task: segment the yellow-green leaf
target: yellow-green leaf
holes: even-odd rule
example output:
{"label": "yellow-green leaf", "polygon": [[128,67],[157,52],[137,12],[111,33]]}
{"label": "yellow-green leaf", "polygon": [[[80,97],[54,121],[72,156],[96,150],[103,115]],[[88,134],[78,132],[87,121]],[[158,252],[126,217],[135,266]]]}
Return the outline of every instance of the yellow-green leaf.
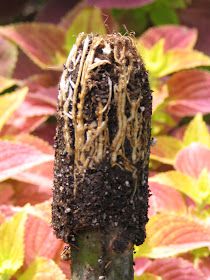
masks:
{"label": "yellow-green leaf", "polygon": [[0,93],[1,93],[5,90],[11,87],[15,84],[15,80],[1,76],[0,77]]}
{"label": "yellow-green leaf", "polygon": [[156,145],[152,147],[151,148],[151,159],[153,159],[161,162],[167,164],[174,164],[176,157],[177,153],[183,148],[183,145],[181,141],[173,137],[169,136],[158,136],[160,137],[156,137],[157,141]]}
{"label": "yellow-green leaf", "polygon": [[175,213],[163,213],[152,216],[146,226],[147,237],[144,243],[140,246],[135,249],[136,253],[136,257],[162,258],[174,256],[181,253],[188,252],[195,249],[199,248],[208,247],[210,246],[210,227],[201,220],[193,216],[189,215],[182,215]]}
{"label": "yellow-green leaf", "polygon": [[93,7],[85,7],[77,14],[67,32],[66,37],[66,48],[68,52],[70,50],[73,45],[75,41],[76,37],[80,32],[91,33],[91,32],[101,34],[105,34],[106,32],[105,26],[104,23],[102,16],[101,10],[97,8]]}
{"label": "yellow-green leaf", "polygon": [[190,49],[172,49],[165,52],[164,47],[165,42],[163,38],[157,42],[150,48],[144,47],[146,46],[141,45],[141,42],[137,42],[137,46],[140,53],[151,76],[153,77],[160,78],[178,71],[186,69],[189,69],[201,66],[210,66],[210,57],[198,51]]}
{"label": "yellow-green leaf", "polygon": [[0,95],[0,130],[6,122],[16,109],[20,106],[24,99],[28,91],[27,87],[20,89],[8,94]]}
{"label": "yellow-green leaf", "polygon": [[192,144],[190,143],[197,142],[203,144],[209,147],[210,147],[210,136],[207,125],[205,123],[203,120],[202,116],[199,112],[190,123],[187,128],[185,132],[183,141],[186,146]]}
{"label": "yellow-green leaf", "polygon": [[156,175],[150,178],[150,181],[156,182],[170,187],[180,191],[188,196],[198,203],[202,203],[202,199],[200,198],[198,189],[196,189],[196,180],[195,180],[189,176],[177,171],[169,171],[167,172],[163,172]]}
{"label": "yellow-green leaf", "polygon": [[66,277],[58,266],[53,260],[42,257],[38,257],[34,262],[32,262],[28,269],[17,279],[20,280],[44,280],[66,280]]}
{"label": "yellow-green leaf", "polygon": [[185,69],[189,69],[201,66],[209,66],[210,64],[210,57],[206,55],[205,55],[201,52],[195,50],[177,49],[175,50],[171,50],[166,53],[164,59],[165,63],[163,67],[155,74],[159,77],[162,77]]}
{"label": "yellow-green leaf", "polygon": [[207,169],[203,169],[197,181],[197,188],[199,193],[199,197],[202,199],[204,204],[210,203],[210,175]]}
{"label": "yellow-green leaf", "polygon": [[136,276],[135,275],[134,280],[161,280],[162,278],[162,277],[155,275],[151,273],[145,273],[140,276]]}
{"label": "yellow-green leaf", "polygon": [[164,51],[164,39],[160,39],[152,48],[147,48],[142,45],[138,43],[137,42],[137,47],[139,51],[139,52],[143,59],[147,69],[152,77],[159,77],[159,73],[161,73],[165,68],[167,64],[167,57]]}
{"label": "yellow-green leaf", "polygon": [[22,266],[24,257],[24,228],[27,214],[24,212],[16,214],[9,220],[3,223],[0,227],[0,275],[2,275],[3,279],[7,279],[11,276]]}

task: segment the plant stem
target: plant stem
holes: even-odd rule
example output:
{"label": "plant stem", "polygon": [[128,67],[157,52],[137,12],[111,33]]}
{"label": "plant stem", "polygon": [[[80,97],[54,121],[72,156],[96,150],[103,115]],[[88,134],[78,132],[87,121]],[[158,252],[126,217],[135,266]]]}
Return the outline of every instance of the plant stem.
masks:
{"label": "plant stem", "polygon": [[72,280],[126,280],[132,280],[134,275],[133,268],[133,252],[132,248],[128,249],[124,254],[115,252],[109,247],[115,237],[113,233],[105,234],[99,231],[90,231],[88,232],[84,232],[79,234],[77,242],[78,248],[72,248],[72,263],[71,267],[72,271]]}

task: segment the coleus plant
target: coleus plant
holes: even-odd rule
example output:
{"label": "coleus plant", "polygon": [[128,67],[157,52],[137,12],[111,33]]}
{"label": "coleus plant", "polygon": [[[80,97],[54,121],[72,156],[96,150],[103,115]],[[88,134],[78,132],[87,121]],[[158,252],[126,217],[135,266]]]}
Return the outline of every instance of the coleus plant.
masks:
{"label": "coleus plant", "polygon": [[[124,8],[128,5],[127,1],[97,1],[98,7],[90,7],[82,2],[64,16],[58,24],[34,23],[14,24],[0,27],[0,136],[0,146],[1,150],[0,161],[0,274],[3,279],[38,279],[38,274],[43,279],[65,279],[70,278],[68,264],[59,259],[64,244],[56,239],[50,226],[50,211],[53,162],[53,136],[55,132],[55,123],[54,118],[57,95],[57,86],[63,63],[79,32],[97,32],[104,35],[108,30],[117,30],[117,25],[112,18],[104,22],[102,8]],[[208,279],[210,274],[209,267],[210,227],[209,216],[210,194],[209,188],[210,156],[210,137],[207,124],[203,120],[202,114],[210,114],[210,91],[210,73],[203,68],[210,65],[210,58],[194,48],[198,35],[195,29],[182,26],[168,26],[152,27],[135,40],[148,69],[153,90],[153,133],[158,141],[151,151],[150,202],[150,220],[147,225],[147,238],[145,243],[136,249],[136,279]],[[29,75],[22,79],[17,79],[18,67],[18,48],[27,55],[40,71],[29,70]],[[129,1],[130,7],[151,2],[140,1]],[[95,1],[88,1],[91,5]]]}

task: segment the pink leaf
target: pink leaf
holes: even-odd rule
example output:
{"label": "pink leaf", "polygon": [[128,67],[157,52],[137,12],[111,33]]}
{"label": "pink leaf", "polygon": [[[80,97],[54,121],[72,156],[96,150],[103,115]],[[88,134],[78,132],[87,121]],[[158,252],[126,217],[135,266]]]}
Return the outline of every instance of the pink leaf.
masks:
{"label": "pink leaf", "polygon": [[7,182],[4,182],[0,183],[0,204],[11,204],[11,199],[14,194],[14,189],[13,191],[12,185]]}
{"label": "pink leaf", "polygon": [[16,24],[12,25],[4,26],[0,28],[0,34],[10,40],[11,40],[19,46],[37,65],[44,69],[60,69],[63,61],[66,57],[66,53],[64,49],[65,37],[65,32],[60,28],[55,25],[51,24],[37,23],[26,23],[22,24]]}
{"label": "pink leaf", "polygon": [[155,0],[130,0],[132,1],[123,0],[119,1],[121,0],[88,0],[88,3],[91,5],[95,5],[101,8],[128,8],[142,6],[153,2]]}
{"label": "pink leaf", "polygon": [[192,143],[192,144],[179,152],[176,158],[175,167],[177,170],[183,173],[193,177],[198,178],[202,170],[205,168],[210,172],[210,149],[198,143]]}
{"label": "pink leaf", "polygon": [[47,116],[38,116],[30,117],[26,118],[23,113],[22,115],[16,112],[14,114],[14,118],[12,117],[3,128],[0,134],[1,136],[8,135],[16,135],[20,133],[28,133],[33,131],[46,120]]}
{"label": "pink leaf", "polygon": [[67,279],[71,279],[71,273],[70,269],[71,263],[66,261],[63,261],[60,259],[56,262],[67,278]]}
{"label": "pink leaf", "polygon": [[165,280],[185,280],[183,279],[190,280],[204,280],[207,278],[204,278],[201,272],[197,269],[195,269],[192,263],[188,261],[181,258],[169,258],[167,259],[162,259],[156,260],[150,263],[150,265],[146,268],[146,272],[152,273],[156,275],[160,276]]}
{"label": "pink leaf", "polygon": [[42,186],[40,181],[36,181],[36,184],[30,184],[29,182],[25,183],[26,182],[13,181],[12,183],[15,194],[13,198],[13,202],[14,204],[19,206],[23,206],[28,203],[32,205],[36,205],[38,203],[42,203],[51,198],[52,196],[52,192],[51,185],[46,186]]}
{"label": "pink leaf", "polygon": [[33,184],[38,184],[40,187],[48,189],[49,187],[49,190],[52,186],[53,182],[53,161],[49,161],[49,162],[42,164],[40,164],[40,165],[26,170],[13,176],[13,178],[19,181],[20,181]]}
{"label": "pink leaf", "polygon": [[17,51],[17,47],[13,44],[2,38],[0,38],[0,59],[1,63],[0,72],[0,76],[10,77],[11,76],[16,64],[18,52]]}
{"label": "pink leaf", "polygon": [[0,141],[0,148],[1,152],[0,157],[0,180],[4,180],[9,178],[23,171],[40,164],[49,161],[53,160],[53,156],[42,152],[38,149],[34,147],[27,144],[18,143],[7,141]]}
{"label": "pink leaf", "polygon": [[[33,184],[38,184],[40,188],[41,187],[42,187],[42,191],[46,188],[46,192],[51,194],[50,190],[53,182],[53,160],[48,162],[47,162],[34,167],[28,169],[20,173],[19,173],[12,177],[17,180]],[[54,154],[54,151],[52,147],[46,142],[39,138],[31,135],[19,135],[19,136],[15,138],[23,143],[28,144],[35,147],[41,151],[42,152],[51,155],[53,158]]]}
{"label": "pink leaf", "polygon": [[196,29],[183,26],[167,25],[165,26],[157,27],[153,27],[147,30],[140,38],[140,42],[145,46],[149,48],[150,48],[157,43],[160,39],[164,39],[165,41],[164,47],[165,51],[172,49],[190,49],[194,46],[197,39],[197,33]]}
{"label": "pink leaf", "polygon": [[56,130],[56,124],[54,123],[44,123],[36,129],[33,133],[33,135],[35,135],[42,139],[46,141],[50,144],[53,145],[54,141],[54,138]]}
{"label": "pink leaf", "polygon": [[23,143],[28,144],[35,147],[41,151],[48,154],[53,155],[54,155],[54,151],[52,147],[46,142],[38,137],[28,134],[23,134],[16,137],[16,140],[21,141]]}
{"label": "pink leaf", "polygon": [[199,112],[204,113],[209,113],[210,109],[210,90],[209,92],[210,84],[210,73],[205,71],[199,70],[189,70],[187,71],[183,71],[175,74],[168,80],[169,96],[168,111],[172,114],[176,116],[182,117],[187,116],[191,116]]}
{"label": "pink leaf", "polygon": [[135,258],[135,265],[134,270],[136,275],[138,276],[142,275],[145,271],[150,265],[153,262],[147,258]]}
{"label": "pink leaf", "polygon": [[22,133],[27,133],[32,131],[36,129],[39,125],[45,121],[47,116],[55,114],[56,109],[57,97],[57,86],[49,87],[44,87],[41,85],[30,82],[30,91],[21,105],[15,112],[12,117],[8,120],[1,133],[2,136],[8,134],[12,135]]}
{"label": "pink leaf", "polygon": [[26,223],[25,244],[25,264],[28,265],[38,256],[41,256],[49,258],[55,258],[62,245],[62,242],[56,238],[50,225],[48,224],[44,221],[39,218],[30,215]]}
{"label": "pink leaf", "polygon": [[206,258],[199,259],[198,262],[198,267],[203,275],[204,275],[205,279],[206,280],[210,280],[210,257],[206,257]]}
{"label": "pink leaf", "polygon": [[153,215],[158,213],[159,212],[165,212],[163,211],[170,212],[182,212],[182,213],[186,212],[186,205],[182,195],[177,191],[173,189],[158,183],[154,182],[149,182],[150,190],[152,195],[150,196],[149,201],[149,206],[150,204],[149,211],[150,215]]}
{"label": "pink leaf", "polygon": [[5,218],[9,218],[13,216],[16,213],[20,212],[23,209],[20,207],[18,207],[10,205],[0,205],[0,212]]}

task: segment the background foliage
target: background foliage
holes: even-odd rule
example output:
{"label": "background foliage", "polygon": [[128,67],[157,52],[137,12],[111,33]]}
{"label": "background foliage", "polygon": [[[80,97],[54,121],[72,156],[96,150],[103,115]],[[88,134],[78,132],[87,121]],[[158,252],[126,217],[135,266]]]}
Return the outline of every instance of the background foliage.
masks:
{"label": "background foliage", "polygon": [[[206,8],[204,2],[199,0],[200,6],[194,1],[144,0],[97,0],[89,0],[84,2],[72,1],[56,4],[56,1],[20,1],[16,9],[14,1],[7,17],[0,15],[1,24],[0,29],[0,166],[0,279],[15,279],[20,280],[35,279],[62,280],[70,278],[69,263],[61,260],[60,255],[64,246],[63,242],[56,239],[50,226],[51,192],[53,173],[53,138],[55,131],[55,120],[57,88],[64,61],[79,32],[94,32],[104,34],[108,32],[135,32],[136,46],[144,60],[149,73],[150,83],[153,90],[153,146],[151,150],[150,175],[149,181],[151,192],[149,213],[150,219],[147,225],[147,237],[144,244],[135,249],[135,267],[136,279],[191,280],[210,280],[210,136],[209,132],[210,110],[210,51],[209,46],[203,38],[203,27],[194,20],[197,14],[191,12],[192,18],[188,13],[195,8],[199,11]],[[210,25],[203,13],[203,22],[208,22],[207,30]],[[182,24],[188,20],[188,27]]]}

